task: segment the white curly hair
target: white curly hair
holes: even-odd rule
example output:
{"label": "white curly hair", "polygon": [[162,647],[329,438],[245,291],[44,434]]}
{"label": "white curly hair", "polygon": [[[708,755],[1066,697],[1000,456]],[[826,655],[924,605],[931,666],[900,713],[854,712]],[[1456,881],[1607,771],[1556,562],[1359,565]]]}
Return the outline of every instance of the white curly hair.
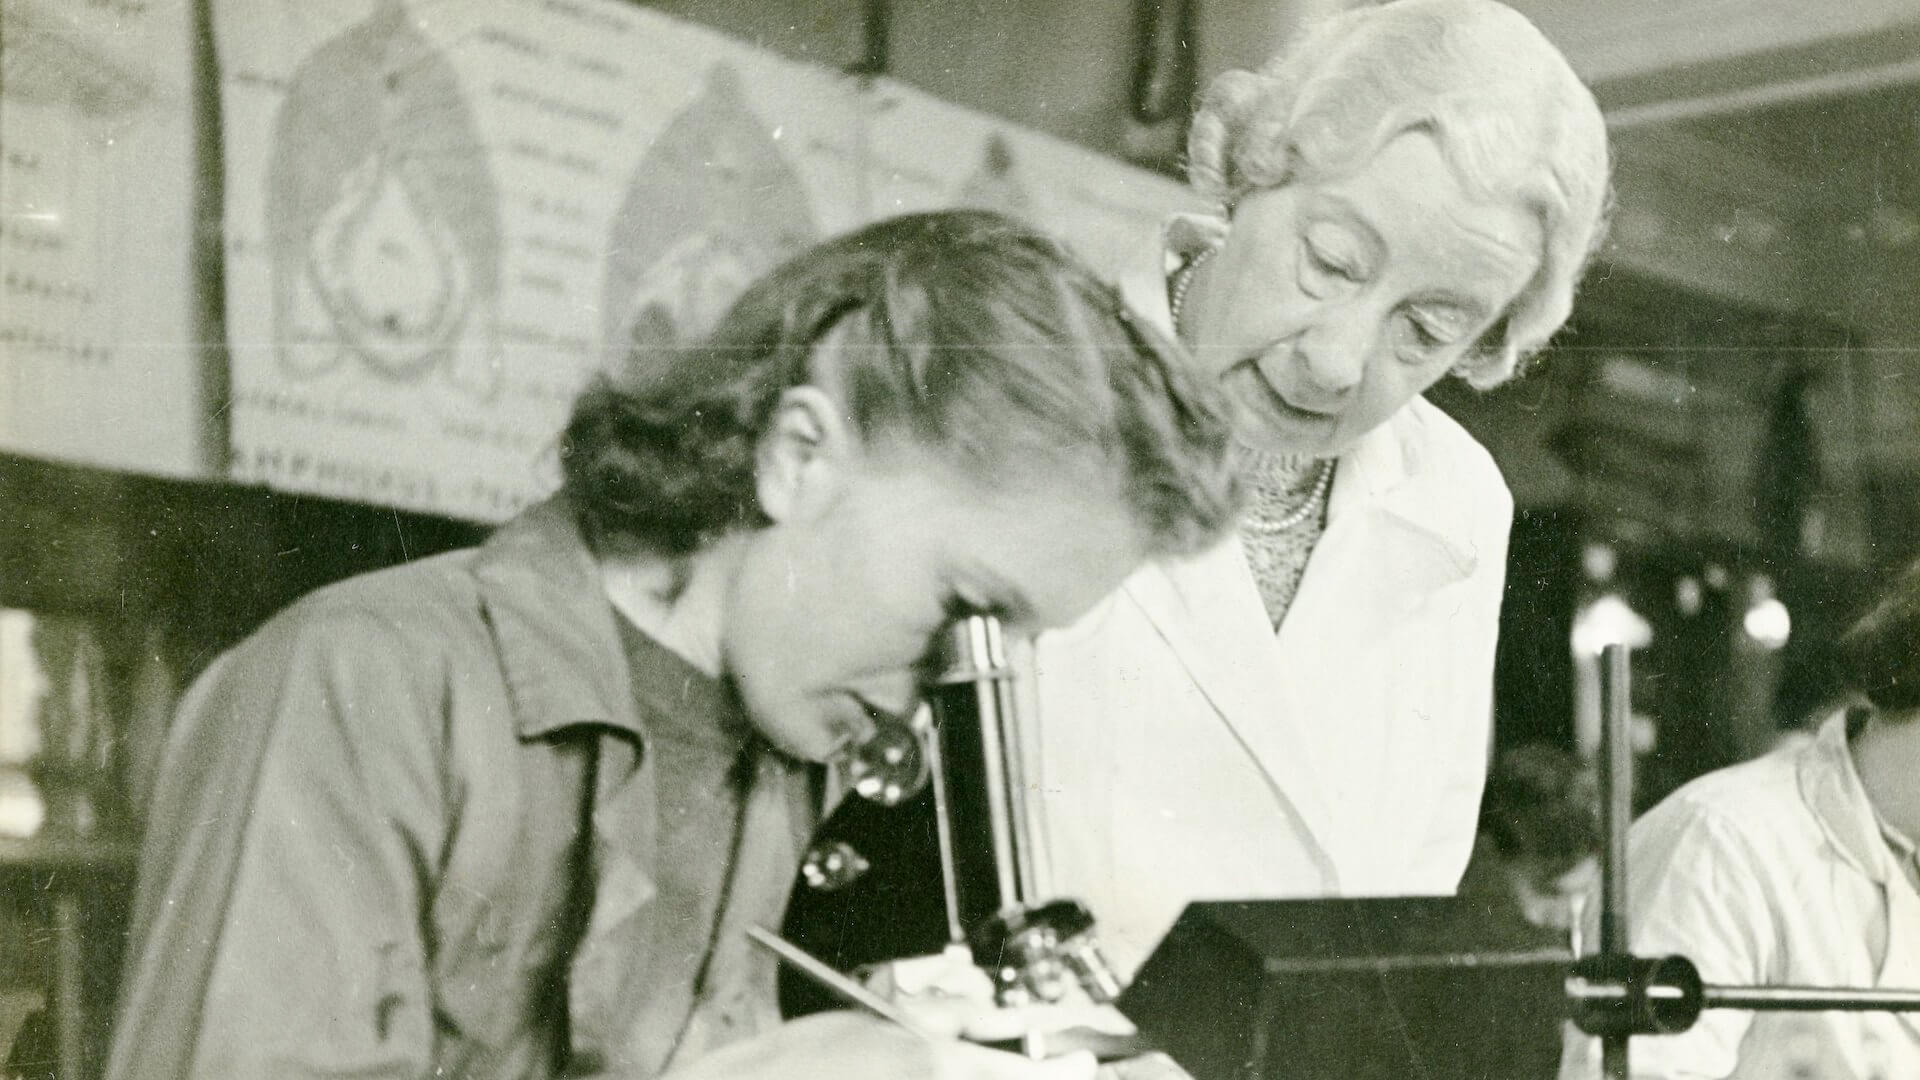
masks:
{"label": "white curly hair", "polygon": [[1310,27],[1257,71],[1231,70],[1214,79],[1202,97],[1188,135],[1188,175],[1193,188],[1227,212],[1250,192],[1299,180],[1340,178],[1364,166],[1391,139],[1410,130],[1431,133],[1467,189],[1487,198],[1516,199],[1539,216],[1544,240],[1541,267],[1488,335],[1457,367],[1455,372],[1482,389],[1505,381],[1567,321],[1581,272],[1604,237],[1610,203],[1608,142],[1599,106],[1560,53],[1525,16],[1494,0],[1399,0],[1332,16]]}

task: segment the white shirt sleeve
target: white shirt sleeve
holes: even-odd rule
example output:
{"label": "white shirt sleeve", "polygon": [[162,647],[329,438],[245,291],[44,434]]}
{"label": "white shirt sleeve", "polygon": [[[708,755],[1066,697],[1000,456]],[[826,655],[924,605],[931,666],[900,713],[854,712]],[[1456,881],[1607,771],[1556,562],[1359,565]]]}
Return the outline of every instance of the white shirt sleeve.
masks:
{"label": "white shirt sleeve", "polygon": [[[1630,842],[1629,869],[1631,948],[1636,955],[1654,957],[1681,954],[1693,960],[1706,984],[1755,985],[1766,983],[1775,961],[1775,919],[1753,849],[1726,820],[1707,807],[1683,799],[1660,806],[1634,825]],[[1638,1080],[1720,1080],[1733,1074],[1753,1013],[1710,1009],[1686,1033],[1633,1038],[1631,1045],[1632,1075]],[[1560,1080],[1587,1080],[1601,1076],[1599,1042],[1568,1026]],[[1588,900],[1589,935],[1597,928],[1598,898]]]}

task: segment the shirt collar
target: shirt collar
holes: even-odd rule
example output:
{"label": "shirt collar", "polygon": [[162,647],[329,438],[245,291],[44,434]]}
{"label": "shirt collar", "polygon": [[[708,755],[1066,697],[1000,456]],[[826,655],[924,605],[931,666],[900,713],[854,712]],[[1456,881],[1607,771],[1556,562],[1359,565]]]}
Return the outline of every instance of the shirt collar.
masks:
{"label": "shirt collar", "polygon": [[1876,883],[1885,885],[1896,871],[1890,847],[1882,831],[1880,820],[1865,792],[1854,765],[1848,739],[1850,712],[1843,709],[1824,721],[1812,742],[1800,751],[1798,778],[1800,793],[1829,840],[1843,856]]}
{"label": "shirt collar", "polygon": [[562,497],[527,510],[501,528],[480,548],[474,569],[483,606],[514,707],[517,730],[522,738],[533,739],[574,724],[608,724],[640,738],[643,731],[632,694],[629,668],[612,607],[602,587],[596,561],[583,540],[572,506]]}

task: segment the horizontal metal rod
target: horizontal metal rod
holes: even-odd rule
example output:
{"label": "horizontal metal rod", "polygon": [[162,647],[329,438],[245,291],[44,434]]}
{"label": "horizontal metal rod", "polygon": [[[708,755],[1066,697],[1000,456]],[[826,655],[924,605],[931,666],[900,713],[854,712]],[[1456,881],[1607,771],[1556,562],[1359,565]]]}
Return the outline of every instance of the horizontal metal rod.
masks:
{"label": "horizontal metal rod", "polygon": [[1709,985],[1705,987],[1704,1004],[1706,1008],[1741,1009],[1768,1011],[1920,1011],[1920,989],[1897,990],[1802,987],[1734,987]]}

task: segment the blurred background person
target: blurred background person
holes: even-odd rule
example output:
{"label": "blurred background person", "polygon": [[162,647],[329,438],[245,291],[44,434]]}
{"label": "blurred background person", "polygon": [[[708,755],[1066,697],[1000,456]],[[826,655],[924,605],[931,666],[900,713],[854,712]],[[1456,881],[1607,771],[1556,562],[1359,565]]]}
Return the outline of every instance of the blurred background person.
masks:
{"label": "blurred background person", "polygon": [[[1685,955],[1709,985],[1920,989],[1920,862],[1914,841],[1920,831],[1920,613],[1920,563],[1915,563],[1835,647],[1840,679],[1857,700],[1823,718],[1812,741],[1791,741],[1759,759],[1709,774],[1685,785],[1633,825],[1627,875],[1634,952],[1643,956]],[[1657,1080],[1719,1080],[1730,1077],[1817,1077],[1823,1080],[1886,1080],[1920,1075],[1920,1023],[1912,1013],[1799,1013],[1708,1010],[1686,1033],[1633,1040],[1633,1076]],[[1568,1028],[1561,1080],[1599,1077],[1599,1042]]]}
{"label": "blurred background person", "polygon": [[1459,890],[1463,897],[1488,897],[1495,906],[1513,909],[1531,925],[1564,933],[1577,925],[1579,911],[1597,873],[1600,842],[1598,781],[1591,767],[1574,754],[1554,745],[1533,743],[1501,754],[1489,778],[1480,813],[1478,837]]}

